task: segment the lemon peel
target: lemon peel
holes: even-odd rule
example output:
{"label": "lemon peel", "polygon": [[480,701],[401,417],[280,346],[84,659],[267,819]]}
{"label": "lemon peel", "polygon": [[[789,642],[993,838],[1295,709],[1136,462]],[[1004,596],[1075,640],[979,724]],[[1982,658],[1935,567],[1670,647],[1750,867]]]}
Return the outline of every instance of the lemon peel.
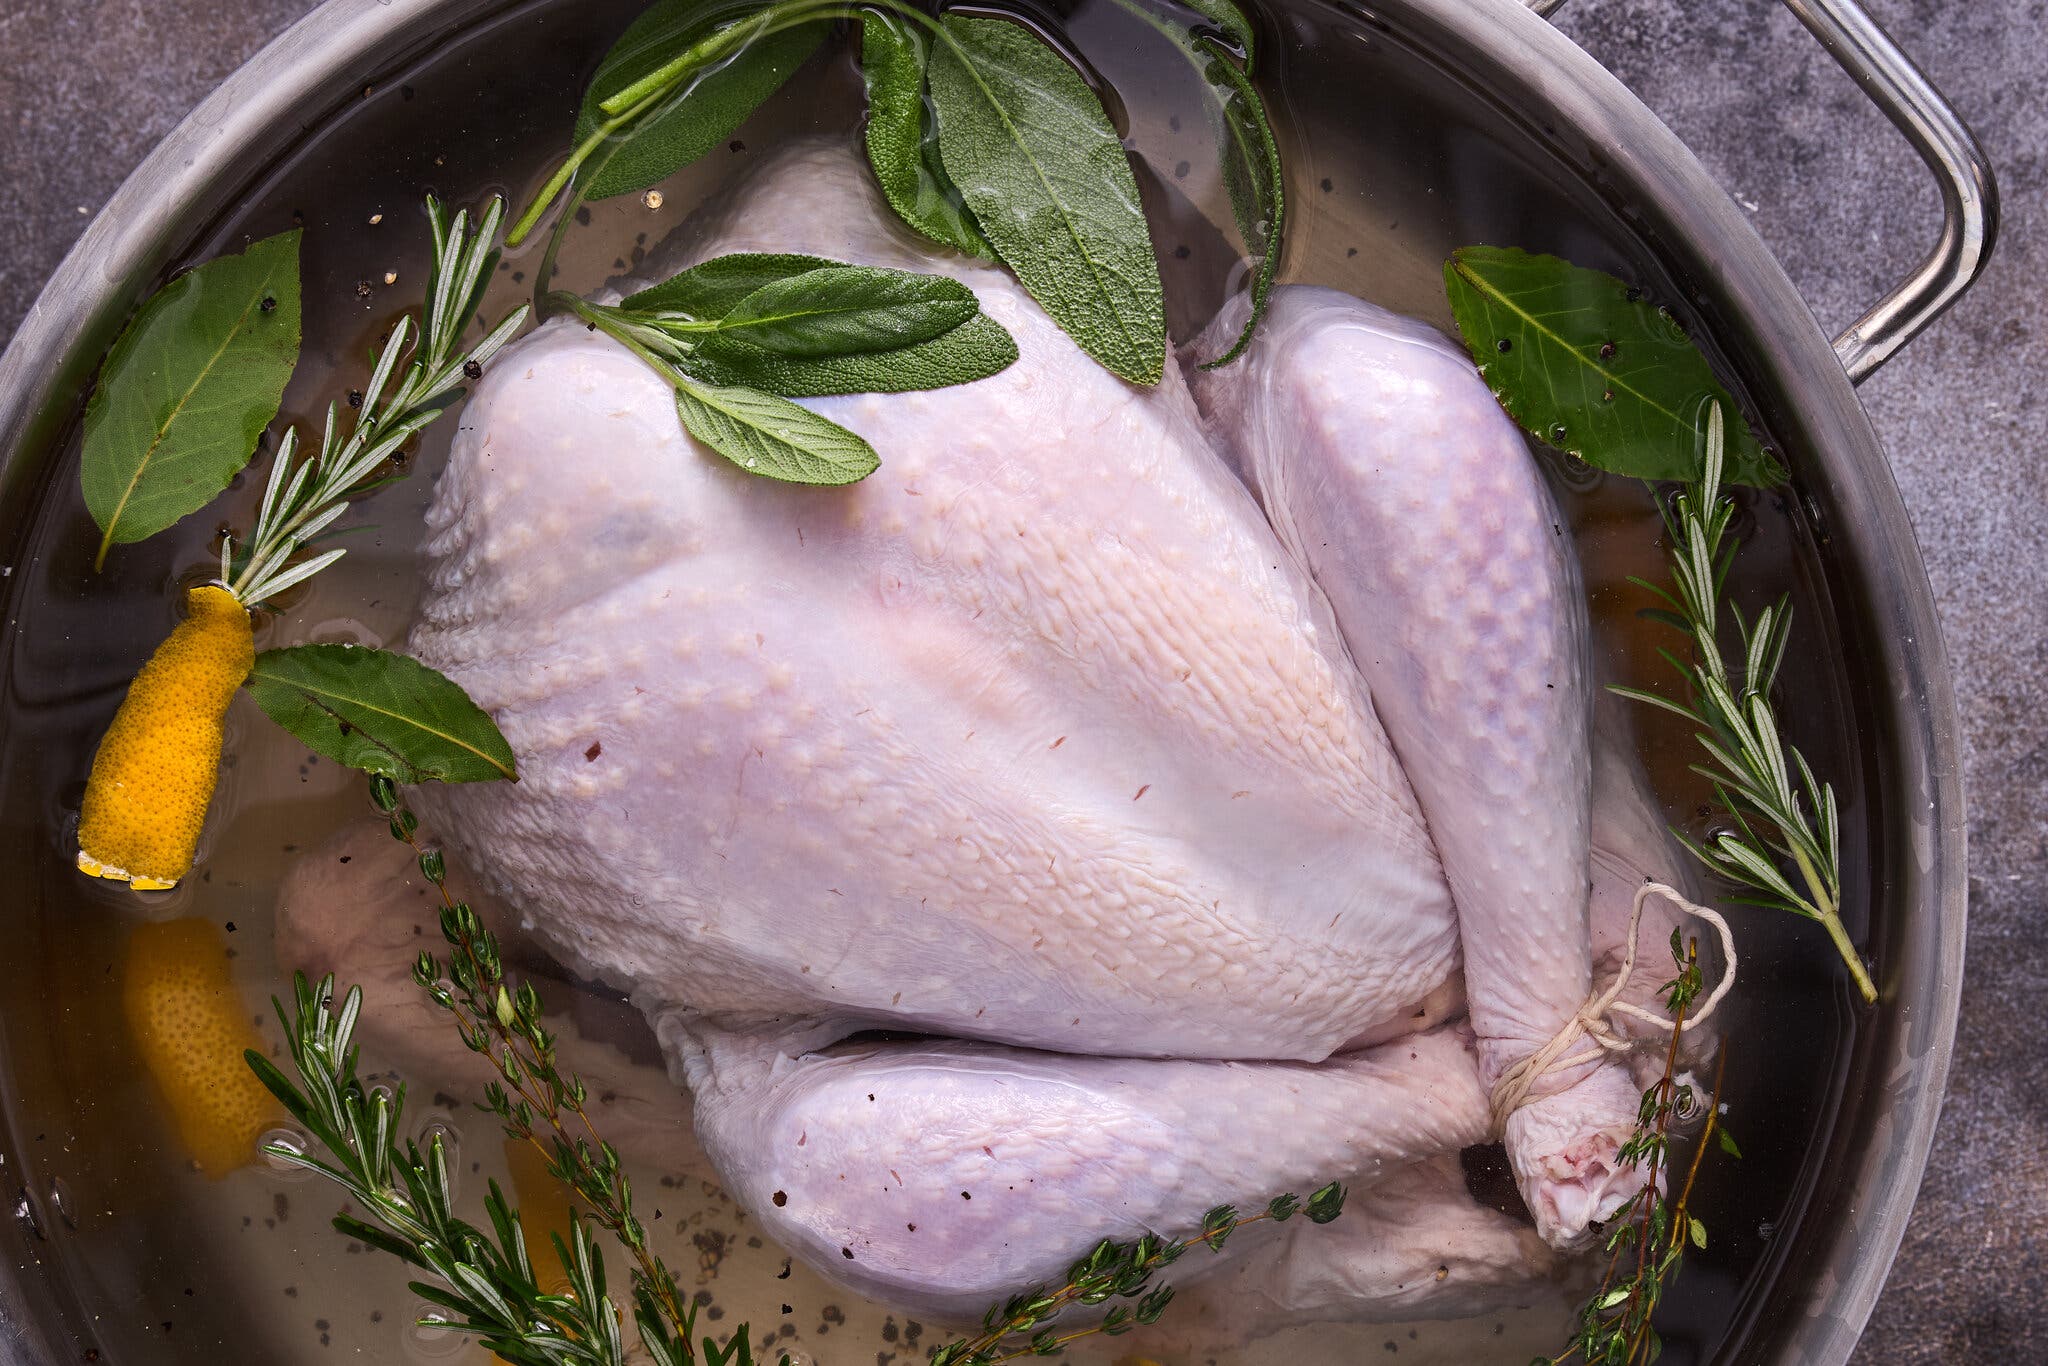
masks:
{"label": "lemon peel", "polygon": [[77,867],[93,876],[128,882],[139,891],[172,888],[189,871],[217,780],[226,708],[254,665],[253,633],[249,613],[238,598],[216,584],[189,589],[186,616],[140,670],[96,751],[84,798],[79,829]]}
{"label": "lemon peel", "polygon": [[183,919],[139,925],[129,939],[122,983],[123,1012],[141,1058],[169,1106],[182,1143],[204,1174],[219,1179],[255,1156],[255,1138],[282,1115],[277,1103],[244,1062],[244,1049],[262,1047],[250,1011],[231,977],[225,936],[208,920]]}
{"label": "lemon peel", "polygon": [[572,1211],[567,1186],[549,1170],[545,1157],[527,1140],[507,1137],[503,1143],[513,1203],[519,1214],[535,1276],[544,1292],[567,1293],[571,1282],[554,1253],[550,1233],[561,1237],[565,1244],[573,1244],[571,1228]]}

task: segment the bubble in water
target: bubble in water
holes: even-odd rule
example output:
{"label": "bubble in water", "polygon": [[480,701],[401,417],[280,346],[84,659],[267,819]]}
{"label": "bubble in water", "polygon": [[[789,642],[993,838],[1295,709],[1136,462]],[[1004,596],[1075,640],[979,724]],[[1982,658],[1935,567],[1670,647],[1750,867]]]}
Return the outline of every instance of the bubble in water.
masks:
{"label": "bubble in water", "polygon": [[280,1126],[263,1132],[257,1139],[257,1149],[269,1174],[284,1180],[295,1181],[310,1179],[313,1173],[295,1164],[273,1149],[281,1150],[285,1153],[303,1156],[310,1150],[310,1140],[306,1134],[293,1126]]}
{"label": "bubble in water", "polygon": [[330,643],[354,645],[381,649],[385,643],[383,636],[360,621],[350,617],[336,617],[321,621],[310,628],[306,638],[313,643]]}
{"label": "bubble in water", "polygon": [[45,1241],[46,1237],[32,1199],[27,1189],[23,1187],[17,1195],[14,1207],[15,1218],[27,1233],[39,1241]]}
{"label": "bubble in water", "polygon": [[79,1226],[73,1200],[68,1186],[62,1178],[54,1177],[49,1181],[48,1194],[49,1202],[67,1227],[75,1231]]}
{"label": "bubble in water", "polygon": [[461,1359],[469,1352],[472,1343],[469,1335],[456,1330],[449,1315],[425,1300],[416,1300],[406,1316],[401,1338],[405,1355],[410,1360],[433,1362]]}

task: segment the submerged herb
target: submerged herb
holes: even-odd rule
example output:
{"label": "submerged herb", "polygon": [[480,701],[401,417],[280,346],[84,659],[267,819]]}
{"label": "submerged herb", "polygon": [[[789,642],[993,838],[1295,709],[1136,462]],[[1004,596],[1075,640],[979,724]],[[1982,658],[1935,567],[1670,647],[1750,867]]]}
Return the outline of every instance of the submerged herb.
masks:
{"label": "submerged herb", "polygon": [[1690,1084],[1679,1082],[1678,1050],[1688,1013],[1704,989],[1695,941],[1685,941],[1675,929],[1670,944],[1677,976],[1663,986],[1664,1005],[1674,1021],[1660,1078],[1642,1094],[1635,1129],[1619,1150],[1617,1161],[1629,1168],[1649,1167],[1642,1189],[1610,1217],[1602,1246],[1609,1259],[1600,1285],[1578,1312],[1577,1327],[1570,1344],[1556,1356],[1536,1359],[1531,1366],[1561,1366],[1576,1359],[1588,1366],[1645,1366],[1657,1360],[1663,1348],[1652,1319],[1667,1287],[1680,1271],[1688,1248],[1706,1248],[1707,1225],[1690,1210],[1690,1201],[1710,1139],[1729,1157],[1741,1155],[1720,1121],[1720,1099],[1726,1066],[1725,1045],[1718,1060],[1713,1090],[1704,1105],[1705,1121],[1675,1200],[1659,1189],[1674,1170],[1673,1129],[1701,1115],[1701,1101]]}
{"label": "submerged herb", "polygon": [[80,477],[87,508],[103,531],[94,566],[102,567],[111,546],[151,537],[212,501],[247,463],[262,433],[275,418],[300,348],[299,230],[257,241],[240,254],[219,257],[177,277],[154,293],[123,331],[106,359],[85,415]]}
{"label": "submerged herb", "polygon": [[[885,198],[904,223],[933,241],[976,256],[998,258],[1081,347],[1125,380],[1150,385],[1163,373],[1166,344],[1163,297],[1154,250],[1127,153],[1101,101],[1068,60],[1027,27],[1005,19],[949,13],[933,16],[901,0],[785,0],[706,13],[688,0],[665,0],[632,25],[605,59],[585,96],[571,152],[514,225],[507,240],[518,245],[559,201],[559,221],[537,278],[536,299],[546,301],[554,258],[580,203],[644,187],[720,143],[817,45],[827,21],[858,20],[869,109],[866,150]],[[1199,24],[1172,24],[1127,5],[1179,45],[1215,90],[1225,179],[1253,267],[1251,318],[1224,361],[1236,357],[1262,316],[1277,266],[1285,206],[1278,146],[1251,77],[1252,27],[1230,0],[1202,0]]]}
{"label": "submerged herb", "polygon": [[246,688],[264,713],[316,752],[348,766],[408,783],[516,780],[515,756],[493,720],[455,682],[404,654],[361,646],[315,643],[265,651],[256,656]]}
{"label": "submerged herb", "polygon": [[633,1318],[642,1347],[657,1366],[695,1366],[701,1346],[703,1366],[755,1366],[748,1328],[739,1326],[725,1346],[695,1336],[697,1309],[648,1242],[617,1154],[598,1134],[587,1111],[584,1083],[557,1066],[554,1036],[541,1024],[542,1002],[530,983],[508,983],[495,939],[469,906],[448,894],[444,856],[418,840],[418,822],[389,777],[371,778],[372,797],[441,899],[439,922],[449,955],[421,954],[414,978],[453,1019],[464,1042],[498,1069],[482,1108],[498,1117],[508,1136],[538,1149],[549,1171],[588,1204],[589,1215],[570,1210],[568,1239],[550,1235],[569,1287],[566,1294],[544,1291],[536,1275],[520,1217],[493,1180],[485,1198],[488,1234],[454,1216],[446,1153],[438,1134],[422,1149],[415,1140],[399,1140],[405,1087],[367,1088],[358,1075],[353,1033],[361,1008],[361,988],[350,988],[337,1011],[331,975],[314,988],[295,975],[292,1009],[276,1001],[298,1081],[251,1049],[245,1061],[326,1154],[325,1158],[282,1142],[266,1145],[273,1158],[323,1175],[343,1188],[368,1219],[342,1212],[331,1221],[338,1231],[429,1274],[411,1288],[442,1311],[421,1324],[469,1335],[514,1366],[625,1366],[627,1354],[601,1254],[589,1233],[592,1222],[612,1233],[632,1256]]}
{"label": "submerged herb", "polygon": [[1732,405],[1704,356],[1675,324],[1610,275],[1510,249],[1463,247],[1446,266],[1447,287],[1465,344],[1506,411],[1535,438],[1566,448],[1601,469],[1685,481],[1662,515],[1673,558],[1670,589],[1632,578],[1666,605],[1648,614],[1691,637],[1692,660],[1659,650],[1685,681],[1690,698],[1682,703],[1642,689],[1610,686],[1616,694],[1662,708],[1692,723],[1710,762],[1691,767],[1709,782],[1736,826],[1701,842],[1674,828],[1673,834],[1709,869],[1746,890],[1736,901],[1786,910],[1818,922],[1829,935],[1866,1005],[1877,1000],[1876,988],[1841,919],[1838,806],[1831,784],[1820,781],[1798,749],[1786,743],[1772,697],[1791,628],[1790,597],[1784,596],[1749,621],[1731,601],[1724,609],[1735,625],[1735,656],[1724,656],[1721,635],[1725,581],[1739,543],[1727,533],[1736,508],[1725,483],[1777,483],[1785,473],[1740,422],[1731,431],[1725,415]]}
{"label": "submerged herb", "polygon": [[875,8],[861,11],[861,63],[869,106],[865,145],[871,167],[888,203],[905,223],[933,241],[982,259],[996,259],[996,250],[984,236],[958,187],[952,183],[940,159],[937,128],[929,114],[926,90],[933,38],[924,25],[887,10]]}
{"label": "submerged herb", "polygon": [[[1878,999],[1875,985],[1841,918],[1839,810],[1831,784],[1819,781],[1801,751],[1785,742],[1772,697],[1791,628],[1790,596],[1783,596],[1748,620],[1732,602],[1722,603],[1725,581],[1740,542],[1728,534],[1736,505],[1721,489],[1727,436],[1721,408],[1709,406],[1702,475],[1673,497],[1663,514],[1672,557],[1672,582],[1669,590],[1636,577],[1630,580],[1654,594],[1669,608],[1651,614],[1691,637],[1690,660],[1659,650],[1687,684],[1688,703],[1639,689],[1610,684],[1611,691],[1680,716],[1700,729],[1695,735],[1711,762],[1690,767],[1713,784],[1719,802],[1734,818],[1735,826],[1703,841],[1672,831],[1705,866],[1747,890],[1743,903],[1779,908],[1818,922],[1827,931],[1866,1005]],[[1722,607],[1735,624],[1734,663],[1721,648]],[[1797,881],[1781,870],[1789,864]]]}
{"label": "submerged herb", "polygon": [[359,403],[352,401],[346,434],[338,405],[329,404],[320,448],[301,459],[296,428],[288,430],[276,453],[252,534],[244,547],[228,536],[221,547],[221,581],[242,604],[252,610],[339,560],[346,552],[336,547],[301,562],[293,558],[322,535],[344,512],[350,500],[383,485],[386,464],[465,393],[464,384],[504,347],[524,324],[527,308],[517,308],[472,346],[461,339],[475,318],[499,255],[495,238],[504,213],[504,201],[494,198],[472,231],[467,210],[450,217],[431,195],[425,203],[434,244],[422,320],[402,315],[386,340]]}
{"label": "submerged herb", "polygon": [[[463,1043],[497,1072],[478,1108],[494,1116],[510,1139],[535,1147],[549,1172],[588,1206],[587,1215],[571,1208],[568,1239],[550,1235],[569,1290],[553,1294],[540,1288],[520,1216],[493,1179],[484,1200],[489,1233],[456,1218],[444,1142],[401,1139],[405,1086],[367,1087],[358,1075],[354,1033],[363,1001],[360,987],[350,987],[336,1009],[332,974],[315,986],[295,973],[291,1008],[275,999],[297,1081],[253,1048],[243,1054],[248,1066],[325,1153],[324,1157],[283,1141],[264,1146],[272,1158],[323,1176],[342,1187],[367,1218],[340,1212],[331,1222],[344,1235],[399,1258],[433,1278],[410,1286],[442,1312],[420,1324],[469,1335],[514,1366],[625,1366],[627,1354],[592,1223],[611,1233],[632,1257],[633,1320],[642,1348],[660,1366],[717,1366],[755,1366],[749,1326],[741,1323],[724,1346],[696,1335],[697,1307],[650,1244],[619,1154],[600,1134],[588,1110],[585,1083],[559,1067],[555,1036],[543,1023],[544,1004],[532,983],[508,980],[497,940],[471,906],[449,893],[445,854],[421,841],[419,822],[390,776],[370,778],[372,801],[440,897],[438,919],[448,956],[423,951],[413,966],[414,981],[450,1016]],[[1153,1278],[1197,1243],[1219,1253],[1232,1234],[1248,1224],[1302,1216],[1321,1225],[1341,1215],[1346,1189],[1333,1182],[1305,1198],[1282,1194],[1252,1214],[1215,1206],[1186,1239],[1103,1240],[1073,1266],[1064,1285],[1022,1293],[986,1311],[981,1332],[931,1351],[934,1366],[991,1366],[1023,1356],[1054,1356],[1078,1338],[1119,1335],[1157,1321],[1173,1299],[1173,1288]],[[1066,1309],[1123,1300],[1094,1322],[1063,1333],[1048,1325]]]}
{"label": "submerged herb", "polygon": [[[1445,284],[1456,323],[1490,388],[1524,430],[1598,468],[1645,479],[1694,480],[1701,469],[1697,436],[1701,410],[1709,401],[1736,410],[1707,359],[1669,311],[1655,306],[1640,291],[1603,272],[1513,248],[1470,246],[1458,249],[1445,267]],[[1785,470],[1743,427],[1730,437],[1725,467],[1727,482],[1765,487],[1783,482]]]}
{"label": "submerged herb", "polygon": [[[1117,1336],[1157,1322],[1174,1297],[1172,1284],[1153,1284],[1153,1277],[1198,1244],[1220,1254],[1231,1235],[1244,1226],[1268,1220],[1283,1222],[1300,1213],[1316,1224],[1329,1223],[1341,1214],[1346,1190],[1334,1182],[1313,1192],[1305,1201],[1292,1193],[1276,1197],[1256,1213],[1243,1214],[1228,1204],[1211,1208],[1202,1218],[1198,1232],[1183,1240],[1164,1239],[1149,1234],[1131,1241],[1103,1240],[1071,1267],[1064,1285],[1038,1288],[1015,1296],[985,1312],[981,1332],[933,1351],[932,1366],[989,1366],[1022,1358],[1059,1355],[1073,1342],[1094,1335]],[[1096,1321],[1063,1333],[1051,1325],[1054,1319],[1073,1306],[1099,1306],[1115,1299],[1135,1301],[1131,1306],[1113,1305]]]}

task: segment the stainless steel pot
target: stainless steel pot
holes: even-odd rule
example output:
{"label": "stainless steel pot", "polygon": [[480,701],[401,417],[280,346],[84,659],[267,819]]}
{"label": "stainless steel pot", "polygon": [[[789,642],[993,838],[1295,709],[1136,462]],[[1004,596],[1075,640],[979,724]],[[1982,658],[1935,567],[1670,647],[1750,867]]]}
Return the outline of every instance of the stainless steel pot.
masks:
{"label": "stainless steel pot", "polygon": [[[1874,916],[1868,938],[1884,1000],[1857,1032],[1854,1058],[1813,1169],[1822,1173],[1797,1237],[1785,1239],[1765,1303],[1744,1305],[1739,1359],[1838,1366],[1847,1360],[1895,1255],[1933,1138],[1956,1020],[1964,948],[1965,850],[1955,707],[1929,589],[1903,506],[1854,387],[1953,301],[1981,271],[1995,236],[1996,200],[1989,168],[1966,127],[1852,0],[1786,1],[1911,141],[1938,176],[1946,214],[1941,239],[1920,269],[1831,345],[1751,225],[1668,130],[1614,78],[1530,11],[1503,0],[1327,0],[1352,21],[1398,32],[1468,78],[1620,203],[1682,281],[1774,429],[1804,452],[1799,473],[1808,514],[1833,534],[1827,570],[1842,617],[1833,634],[1860,658],[1858,710],[1868,762]],[[51,281],[0,362],[0,541],[16,542],[24,510],[46,484],[85,383],[128,311],[207,224],[244,193],[268,161],[365,84],[511,0],[329,0],[224,83],[155,151],[100,214]],[[45,1266],[34,1193],[23,1189],[22,1134],[5,1133],[0,1172],[16,1217],[0,1224],[0,1363],[76,1361],[72,1326],[91,1317]],[[1534,0],[1545,14],[1561,0]]]}

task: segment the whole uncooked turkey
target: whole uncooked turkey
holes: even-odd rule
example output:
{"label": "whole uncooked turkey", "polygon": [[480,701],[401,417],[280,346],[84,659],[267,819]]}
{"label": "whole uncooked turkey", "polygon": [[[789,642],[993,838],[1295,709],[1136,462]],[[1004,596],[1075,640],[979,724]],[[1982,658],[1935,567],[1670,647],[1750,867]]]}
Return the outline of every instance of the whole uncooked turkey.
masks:
{"label": "whole uncooked turkey", "polygon": [[[626,992],[653,1023],[718,1176],[784,1245],[856,1288],[918,1313],[965,1314],[1062,1270],[1097,1238],[1189,1230],[1204,1209],[1344,1179],[1360,1192],[1352,1235],[1292,1234],[1256,1291],[1294,1314],[1452,1311],[1554,1264],[1543,1244],[1465,1196],[1451,1154],[1488,1138],[1488,1086],[1543,1043],[1586,1001],[1596,965],[1593,918],[1614,938],[1635,883],[1676,871],[1628,761],[1594,763],[1584,604],[1569,536],[1526,447],[1458,350],[1426,328],[1325,289],[1281,289],[1250,353],[1229,367],[1136,389],[1085,357],[1001,269],[927,250],[895,225],[849,148],[803,144],[758,169],[646,270],[651,278],[725,251],[797,252],[954,274],[1017,339],[1021,359],[995,377],[942,391],[813,401],[882,454],[881,471],[849,489],[792,488],[745,476],[683,434],[666,383],[605,336],[559,320],[505,353],[474,393],[431,509],[428,578],[410,648],[492,711],[520,760],[521,782],[422,792],[422,813],[571,969]],[[1613,1159],[1636,1114],[1637,1083],[1617,1059],[1546,1076],[1503,1138],[1540,1238],[1568,1249],[1640,1179]],[[1454,1277],[1397,1280],[1408,1246],[1470,1255]]]}

